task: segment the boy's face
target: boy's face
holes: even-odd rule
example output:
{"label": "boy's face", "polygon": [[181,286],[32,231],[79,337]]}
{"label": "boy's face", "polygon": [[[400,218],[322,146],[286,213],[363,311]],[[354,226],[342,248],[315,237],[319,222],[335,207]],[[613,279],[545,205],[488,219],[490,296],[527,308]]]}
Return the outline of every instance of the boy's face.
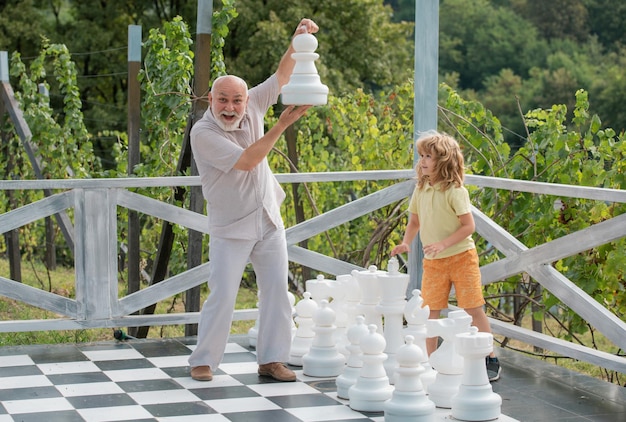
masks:
{"label": "boy's face", "polygon": [[420,155],[418,164],[424,176],[430,176],[434,175],[436,160],[431,154],[430,152],[426,152],[424,155]]}

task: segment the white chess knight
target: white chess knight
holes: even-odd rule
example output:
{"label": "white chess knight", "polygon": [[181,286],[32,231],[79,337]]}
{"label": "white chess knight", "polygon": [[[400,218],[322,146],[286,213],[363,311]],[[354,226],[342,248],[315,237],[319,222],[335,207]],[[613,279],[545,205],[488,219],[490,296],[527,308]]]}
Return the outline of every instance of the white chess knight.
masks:
{"label": "white chess knight", "polygon": [[451,397],[457,393],[462,380],[463,368],[463,357],[458,353],[456,341],[456,334],[469,333],[472,320],[472,317],[464,310],[449,311],[447,318],[437,319],[430,319],[426,321],[426,326],[429,337],[441,337],[443,340],[439,348],[432,353],[429,358],[429,362],[436,371],[435,381],[428,386],[428,390],[429,398],[440,408],[451,408]]}
{"label": "white chess knight", "polygon": [[296,62],[288,84],[283,86],[281,91],[282,97],[282,103],[286,105],[324,105],[327,103],[328,91],[328,87],[322,84],[314,62],[320,57],[315,51],[318,46],[318,42],[315,36],[309,33],[301,34],[295,36],[292,42],[295,51],[291,56]]}
{"label": "white chess knight", "polygon": [[404,335],[410,335],[414,337],[414,342],[422,351],[422,359],[421,363],[424,369],[420,376],[423,387],[427,393],[428,387],[435,380],[436,374],[429,361],[426,345],[427,332],[426,323],[429,317],[430,309],[428,305],[423,306],[423,300],[420,289],[412,289],[412,296],[405,305],[404,316],[407,322],[407,326],[404,330]]}

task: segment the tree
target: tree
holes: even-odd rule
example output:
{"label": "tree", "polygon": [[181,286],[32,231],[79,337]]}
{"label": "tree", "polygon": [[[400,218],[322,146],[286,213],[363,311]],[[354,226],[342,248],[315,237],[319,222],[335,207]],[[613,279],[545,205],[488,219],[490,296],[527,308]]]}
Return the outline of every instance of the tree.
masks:
{"label": "tree", "polygon": [[536,28],[509,9],[493,7],[487,0],[479,0],[470,2],[463,0],[443,0],[440,7],[440,73],[457,72],[460,76],[460,89],[483,89],[486,78],[497,75],[501,69],[508,68],[523,78],[527,76],[532,67],[542,67],[548,45],[540,40]]}
{"label": "tree", "polygon": [[229,71],[242,77],[252,85],[259,83],[272,73],[285,50],[299,20],[303,17],[310,17],[318,23],[321,31],[316,35],[319,45],[317,52],[320,56],[316,64],[320,77],[334,95],[342,95],[360,87],[372,90],[406,81],[412,75],[412,23],[391,23],[391,9],[380,0],[345,0],[340,2],[328,0],[312,2],[302,0],[286,2],[279,0],[240,0],[236,5],[240,16],[231,24],[231,35],[227,41],[224,54]]}
{"label": "tree", "polygon": [[[588,12],[583,0],[553,0],[549,1],[539,0],[527,0],[516,2],[515,10],[520,13],[523,17],[534,24],[538,29],[544,38],[549,40],[556,39],[569,39],[580,42],[586,41],[589,36]],[[537,12],[541,9],[541,13]]]}

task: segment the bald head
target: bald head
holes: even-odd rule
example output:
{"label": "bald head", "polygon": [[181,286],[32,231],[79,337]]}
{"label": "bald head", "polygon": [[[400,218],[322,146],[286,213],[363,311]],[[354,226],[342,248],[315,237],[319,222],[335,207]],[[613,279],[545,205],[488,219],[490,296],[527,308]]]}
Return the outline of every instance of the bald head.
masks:
{"label": "bald head", "polygon": [[210,108],[218,123],[223,130],[228,131],[232,131],[237,129],[245,114],[248,98],[248,92],[247,83],[242,79],[233,75],[226,75],[215,79],[208,97]]}

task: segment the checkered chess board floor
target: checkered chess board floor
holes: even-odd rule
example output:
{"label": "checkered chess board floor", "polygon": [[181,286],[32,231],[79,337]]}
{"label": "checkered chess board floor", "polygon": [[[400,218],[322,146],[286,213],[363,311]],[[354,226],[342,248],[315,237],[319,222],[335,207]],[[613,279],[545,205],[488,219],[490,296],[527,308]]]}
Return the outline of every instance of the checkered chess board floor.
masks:
{"label": "checkered chess board floor", "polygon": [[[258,376],[255,351],[248,347],[247,336],[232,336],[224,360],[211,382],[200,382],[190,379],[187,358],[195,346],[195,338],[116,341],[88,344],[43,345],[0,347],[0,422],[15,421],[32,422],[115,421],[161,421],[245,422],[384,421],[384,413],[357,412],[351,409],[348,401],[337,398],[335,378],[315,378],[303,376],[301,368],[293,368],[299,377],[295,383],[281,383]],[[502,398],[502,413],[497,422],[591,421],[596,422],[626,421],[626,389],[500,348],[498,352],[504,367],[501,379],[491,385]],[[449,409],[437,409],[433,422],[452,421]]]}
{"label": "checkered chess board floor", "polygon": [[[293,368],[299,377],[296,383],[282,383],[258,376],[255,352],[243,343],[230,342],[227,347],[225,358],[211,382],[200,382],[190,379],[187,358],[195,346],[194,340],[166,340],[136,340],[90,344],[8,347],[0,348],[0,422],[148,421],[205,422],[232,421],[294,422],[335,421],[384,421],[384,414],[358,412],[351,409],[348,401],[337,398],[334,378],[323,379],[304,376],[300,368]],[[450,410],[437,409],[435,421],[451,420]],[[516,420],[502,414],[498,421],[509,422]]]}

